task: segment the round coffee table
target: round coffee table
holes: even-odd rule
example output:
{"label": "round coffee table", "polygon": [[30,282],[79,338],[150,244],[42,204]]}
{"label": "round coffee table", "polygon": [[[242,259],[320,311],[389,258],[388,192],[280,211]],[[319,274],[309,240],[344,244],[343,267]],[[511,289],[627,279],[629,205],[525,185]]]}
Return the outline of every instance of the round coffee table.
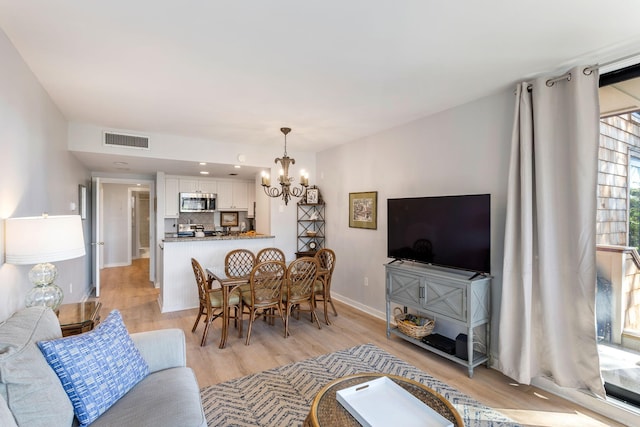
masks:
{"label": "round coffee table", "polygon": [[385,376],[392,380],[452,423],[457,427],[463,427],[464,425],[460,416],[453,406],[444,397],[433,390],[411,379],[393,375],[374,373],[365,373],[347,376],[337,379],[329,383],[318,392],[312,403],[310,411],[303,425],[316,427],[325,426],[360,426],[360,423],[336,400],[336,391]]}

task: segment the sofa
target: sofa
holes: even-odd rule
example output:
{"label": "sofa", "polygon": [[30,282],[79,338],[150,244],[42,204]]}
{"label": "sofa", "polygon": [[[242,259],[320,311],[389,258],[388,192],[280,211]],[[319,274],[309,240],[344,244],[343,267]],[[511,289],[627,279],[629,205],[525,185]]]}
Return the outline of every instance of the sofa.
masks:
{"label": "sofa", "polygon": [[[0,324],[0,426],[93,426],[207,426],[194,372],[186,366],[185,334],[178,328],[128,334],[116,310],[91,332],[62,339],[58,318],[50,308],[32,307],[20,310]],[[99,393],[100,408],[88,421],[79,409],[96,410],[96,400],[81,405],[82,393]],[[134,372],[138,378],[128,387],[123,388],[117,377],[128,371]],[[75,364],[75,360],[85,356],[89,362],[75,371],[61,369],[60,364]],[[123,353],[110,353],[121,344],[115,340],[124,342]],[[76,377],[85,375],[84,381],[80,386]],[[105,395],[114,401],[107,404],[103,402]],[[97,365],[101,369],[100,373],[91,372]],[[131,356],[140,359],[131,363]],[[131,365],[140,365],[133,370]]]}

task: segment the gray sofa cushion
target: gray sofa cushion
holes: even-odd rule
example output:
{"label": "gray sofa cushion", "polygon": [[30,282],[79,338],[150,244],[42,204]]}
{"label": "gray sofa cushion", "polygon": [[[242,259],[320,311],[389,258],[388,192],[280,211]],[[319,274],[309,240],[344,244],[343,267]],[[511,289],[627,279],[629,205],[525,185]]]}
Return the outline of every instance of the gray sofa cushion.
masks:
{"label": "gray sofa cushion", "polygon": [[146,377],[110,408],[98,418],[90,427],[122,426],[134,426],[138,427],[153,426],[179,426],[184,427],[195,426],[206,426],[206,422],[200,401],[200,395],[196,380],[192,370],[185,367],[177,367],[156,372]]}
{"label": "gray sofa cushion", "polygon": [[40,307],[32,307],[19,311],[0,324],[0,394],[13,414],[17,424],[23,426],[71,426],[74,417],[73,408],[57,376],[47,363],[36,344],[37,341],[53,339],[61,337],[61,329],[57,318],[51,309]]}
{"label": "gray sofa cushion", "polygon": [[17,427],[15,420],[4,399],[0,395],[0,426],[5,427]]}

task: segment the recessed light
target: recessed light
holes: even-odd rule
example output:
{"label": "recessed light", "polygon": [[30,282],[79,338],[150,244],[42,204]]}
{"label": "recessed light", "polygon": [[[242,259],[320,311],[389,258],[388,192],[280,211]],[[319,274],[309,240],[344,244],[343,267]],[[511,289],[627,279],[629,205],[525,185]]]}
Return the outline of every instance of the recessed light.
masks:
{"label": "recessed light", "polygon": [[204,166],[208,163],[205,162],[200,162],[199,165]]}
{"label": "recessed light", "polygon": [[208,175],[210,173],[207,171],[200,171],[200,174],[204,175]]}
{"label": "recessed light", "polygon": [[235,170],[236,169],[240,169],[242,167],[239,165],[234,165]]}
{"label": "recessed light", "polygon": [[231,173],[228,175],[232,176],[236,176],[239,174],[235,173]]}
{"label": "recessed light", "polygon": [[125,166],[129,164],[126,162],[121,161],[117,161],[112,163],[117,166]]}

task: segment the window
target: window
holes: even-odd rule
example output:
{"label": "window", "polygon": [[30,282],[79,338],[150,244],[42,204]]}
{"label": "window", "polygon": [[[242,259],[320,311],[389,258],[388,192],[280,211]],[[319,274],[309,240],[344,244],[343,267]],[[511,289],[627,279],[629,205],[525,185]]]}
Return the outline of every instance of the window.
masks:
{"label": "window", "polygon": [[628,231],[628,245],[640,250],[640,152],[634,150],[630,150],[628,177],[629,192]]}

